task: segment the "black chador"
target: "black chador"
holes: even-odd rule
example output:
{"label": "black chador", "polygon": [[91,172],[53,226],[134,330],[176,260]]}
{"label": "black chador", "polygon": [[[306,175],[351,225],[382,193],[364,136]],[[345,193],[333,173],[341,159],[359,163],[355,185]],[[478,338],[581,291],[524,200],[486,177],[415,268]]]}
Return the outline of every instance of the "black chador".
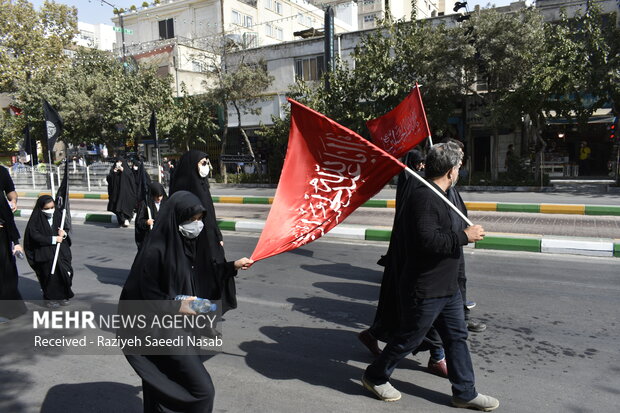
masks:
{"label": "black chador", "polygon": [[[55,208],[53,198],[48,195],[43,195],[37,199],[25,231],[24,242],[24,247],[29,264],[35,272],[43,292],[43,298],[53,303],[65,301],[65,303],[74,296],[71,289],[73,276],[71,245],[71,239],[68,235],[59,242],[59,229],[61,221],[61,211]],[[51,274],[54,256],[57,248],[57,244],[60,244],[59,255],[54,274]]]}
{"label": "black chador", "polygon": [[[178,191],[171,196],[161,209],[152,231],[137,254],[120,297],[119,308],[123,307],[123,300],[166,300],[165,307],[156,311],[179,311],[181,302],[172,300],[178,295],[202,296],[196,288],[198,275],[194,265],[201,254],[197,251],[197,238],[191,239],[180,234],[179,226],[205,210],[200,201],[196,196],[186,191]],[[126,354],[127,360],[142,379],[144,400],[144,412],[172,411],[195,412],[211,412],[213,407],[214,390],[211,378],[198,355],[166,355],[150,356]],[[229,271],[231,277],[235,275],[234,263],[220,264],[226,267],[223,271]]]}
{"label": "black chador", "polygon": [[107,177],[108,184],[113,186],[108,189],[110,198],[108,204],[108,210],[116,214],[119,225],[123,226],[127,226],[129,221],[132,217],[137,201],[136,177],[134,173],[125,160],[119,165],[116,161]]}
{"label": "black chador", "polygon": [[237,307],[235,282],[233,277],[229,277],[229,273],[220,271],[221,266],[214,265],[226,262],[224,250],[221,244],[223,238],[218,226],[207,176],[209,172],[205,170],[208,154],[195,150],[190,150],[181,157],[175,170],[170,189],[171,194],[181,190],[189,191],[197,196],[205,209],[205,214],[203,218],[204,228],[197,241],[198,258],[196,264],[199,276],[196,281],[196,287],[200,297],[216,300],[222,300],[222,311],[226,313],[228,309]]}
{"label": "black chador", "polygon": [[[5,195],[5,191],[9,186],[0,181],[0,318],[5,318],[12,319],[26,312],[26,308],[18,289],[18,274],[13,249],[13,244],[19,244],[20,235],[14,221],[14,217]],[[8,172],[6,176],[10,179]],[[13,191],[9,188],[7,192]]]}
{"label": "black chador", "polygon": [[167,199],[167,196],[164,188],[159,182],[152,182],[148,184],[149,196],[144,200],[139,203],[138,210],[135,222],[135,240],[139,249],[146,238],[150,233],[152,226],[148,224],[149,219],[155,220],[159,213],[160,208]]}

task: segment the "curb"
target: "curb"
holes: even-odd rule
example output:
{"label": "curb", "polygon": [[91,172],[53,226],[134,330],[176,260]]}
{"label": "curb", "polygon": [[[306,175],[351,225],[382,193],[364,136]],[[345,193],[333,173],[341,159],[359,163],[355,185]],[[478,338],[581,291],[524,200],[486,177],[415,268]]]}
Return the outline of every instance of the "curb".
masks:
{"label": "curb", "polygon": [[[609,257],[620,257],[620,239],[578,238],[572,237],[512,234],[489,233],[484,240],[475,243],[472,248],[479,249],[534,252]],[[370,241],[390,241],[391,230],[384,228],[369,228],[357,226],[340,225],[325,235],[326,238],[363,240]],[[240,232],[260,233],[265,226],[265,221],[239,220],[218,220],[218,225],[221,230]],[[72,211],[72,219],[84,219],[84,223],[103,223],[118,224],[115,215],[103,213],[90,213],[83,211]],[[30,217],[31,211],[26,210],[18,210],[13,214],[17,217]]]}
{"label": "curb", "polygon": [[[513,212],[554,214],[567,214],[601,216],[620,216],[620,206],[608,205],[561,204],[540,204],[518,203],[488,202],[465,202],[466,207],[470,211]],[[274,197],[234,196],[212,196],[213,203],[240,204],[269,205],[273,203]],[[395,208],[395,199],[371,199],[362,205],[362,207],[379,208]],[[70,199],[94,199],[107,200],[109,195],[101,193],[70,193]],[[50,192],[18,192],[18,197],[23,197],[36,198],[42,195],[50,195]]]}

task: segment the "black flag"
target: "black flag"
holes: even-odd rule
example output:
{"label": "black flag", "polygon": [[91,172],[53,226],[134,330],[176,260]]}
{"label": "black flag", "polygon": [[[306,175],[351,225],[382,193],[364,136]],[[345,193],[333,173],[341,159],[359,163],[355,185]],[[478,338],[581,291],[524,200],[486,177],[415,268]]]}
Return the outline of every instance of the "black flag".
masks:
{"label": "black flag", "polygon": [[30,128],[28,124],[24,127],[23,131],[24,137],[23,147],[24,145],[24,150],[27,155],[32,155],[34,151],[33,152],[32,144],[33,144],[30,133]]}
{"label": "black flag", "polygon": [[154,147],[158,149],[158,145],[157,124],[157,120],[155,110],[152,110],[152,111],[149,128],[149,132],[154,142]]}
{"label": "black flag", "polygon": [[69,189],[68,185],[69,165],[68,159],[66,159],[65,162],[64,174],[63,178],[56,194],[55,205],[57,210],[61,212],[66,209],[65,229],[68,233],[71,229],[71,218],[69,206]]}
{"label": "black flag", "polygon": [[60,116],[56,110],[45,100],[43,100],[43,105],[44,117],[46,125],[48,149],[50,151],[52,151],[57,138],[62,132],[63,126],[63,122]]}

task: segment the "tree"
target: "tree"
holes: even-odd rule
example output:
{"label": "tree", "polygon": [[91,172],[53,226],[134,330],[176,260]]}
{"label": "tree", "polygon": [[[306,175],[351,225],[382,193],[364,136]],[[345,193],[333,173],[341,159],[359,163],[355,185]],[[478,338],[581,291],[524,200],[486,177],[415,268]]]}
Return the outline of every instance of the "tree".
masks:
{"label": "tree", "polygon": [[77,8],[46,1],[38,12],[31,3],[25,0],[0,0],[0,92],[15,92],[22,82],[47,71],[56,70],[67,63],[69,58],[62,51],[71,45],[74,37],[77,33]]}
{"label": "tree", "polygon": [[220,142],[221,146],[220,157],[220,172],[226,184],[227,180],[226,169],[221,155],[225,155],[228,135],[228,121],[229,117],[228,104],[232,105],[235,109],[238,127],[251,156],[255,159],[251,143],[241,124],[241,115],[247,113],[260,113],[259,109],[252,109],[261,98],[261,94],[267,89],[274,78],[268,74],[266,64],[262,61],[246,62],[242,50],[238,52],[230,65],[227,54],[238,47],[225,37],[216,36],[208,47],[212,50],[207,50],[199,54],[198,58],[203,61],[208,61],[210,69],[207,73],[210,77],[202,83],[206,91],[204,97],[211,107],[221,107],[224,123]]}

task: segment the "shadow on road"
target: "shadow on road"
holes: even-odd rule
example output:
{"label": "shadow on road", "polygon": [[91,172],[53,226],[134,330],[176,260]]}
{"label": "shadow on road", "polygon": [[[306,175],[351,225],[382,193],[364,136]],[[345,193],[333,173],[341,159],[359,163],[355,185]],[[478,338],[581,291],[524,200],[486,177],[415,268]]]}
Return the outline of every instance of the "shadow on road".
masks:
{"label": "shadow on road", "polygon": [[41,413],[94,412],[106,413],[110,412],[119,413],[133,413],[142,411],[142,400],[138,397],[141,387],[112,382],[89,382],[91,383],[68,384],[62,384],[52,387],[47,393],[40,410]]}
{"label": "shadow on road", "polygon": [[293,297],[286,300],[293,304],[293,310],[307,315],[311,317],[324,320],[333,323],[351,328],[360,330],[368,327],[374,318],[375,314],[375,306],[365,303],[350,302],[341,300],[321,297],[299,298]]}
{"label": "shadow on road", "polygon": [[124,286],[126,279],[129,274],[129,269],[123,268],[117,268],[103,267],[86,264],[85,263],[85,267],[96,275],[98,281],[104,284],[111,284],[120,286]]}
{"label": "shadow on road", "polygon": [[382,270],[374,270],[364,267],[355,266],[345,263],[336,263],[332,264],[306,265],[301,265],[301,269],[323,275],[351,280],[356,280],[380,283],[382,278],[383,273]]}
{"label": "shadow on road", "polygon": [[[238,347],[247,353],[245,357],[246,365],[271,380],[300,380],[312,385],[326,387],[346,394],[373,397],[359,384],[364,370],[349,363],[354,362],[366,364],[372,361],[371,357],[358,341],[355,332],[335,329],[296,327],[280,327],[264,326],[259,331],[266,336],[270,342],[255,340],[242,343]],[[395,386],[402,392],[440,404],[448,404],[450,400],[448,395],[420,387],[410,383],[394,380]]]}

